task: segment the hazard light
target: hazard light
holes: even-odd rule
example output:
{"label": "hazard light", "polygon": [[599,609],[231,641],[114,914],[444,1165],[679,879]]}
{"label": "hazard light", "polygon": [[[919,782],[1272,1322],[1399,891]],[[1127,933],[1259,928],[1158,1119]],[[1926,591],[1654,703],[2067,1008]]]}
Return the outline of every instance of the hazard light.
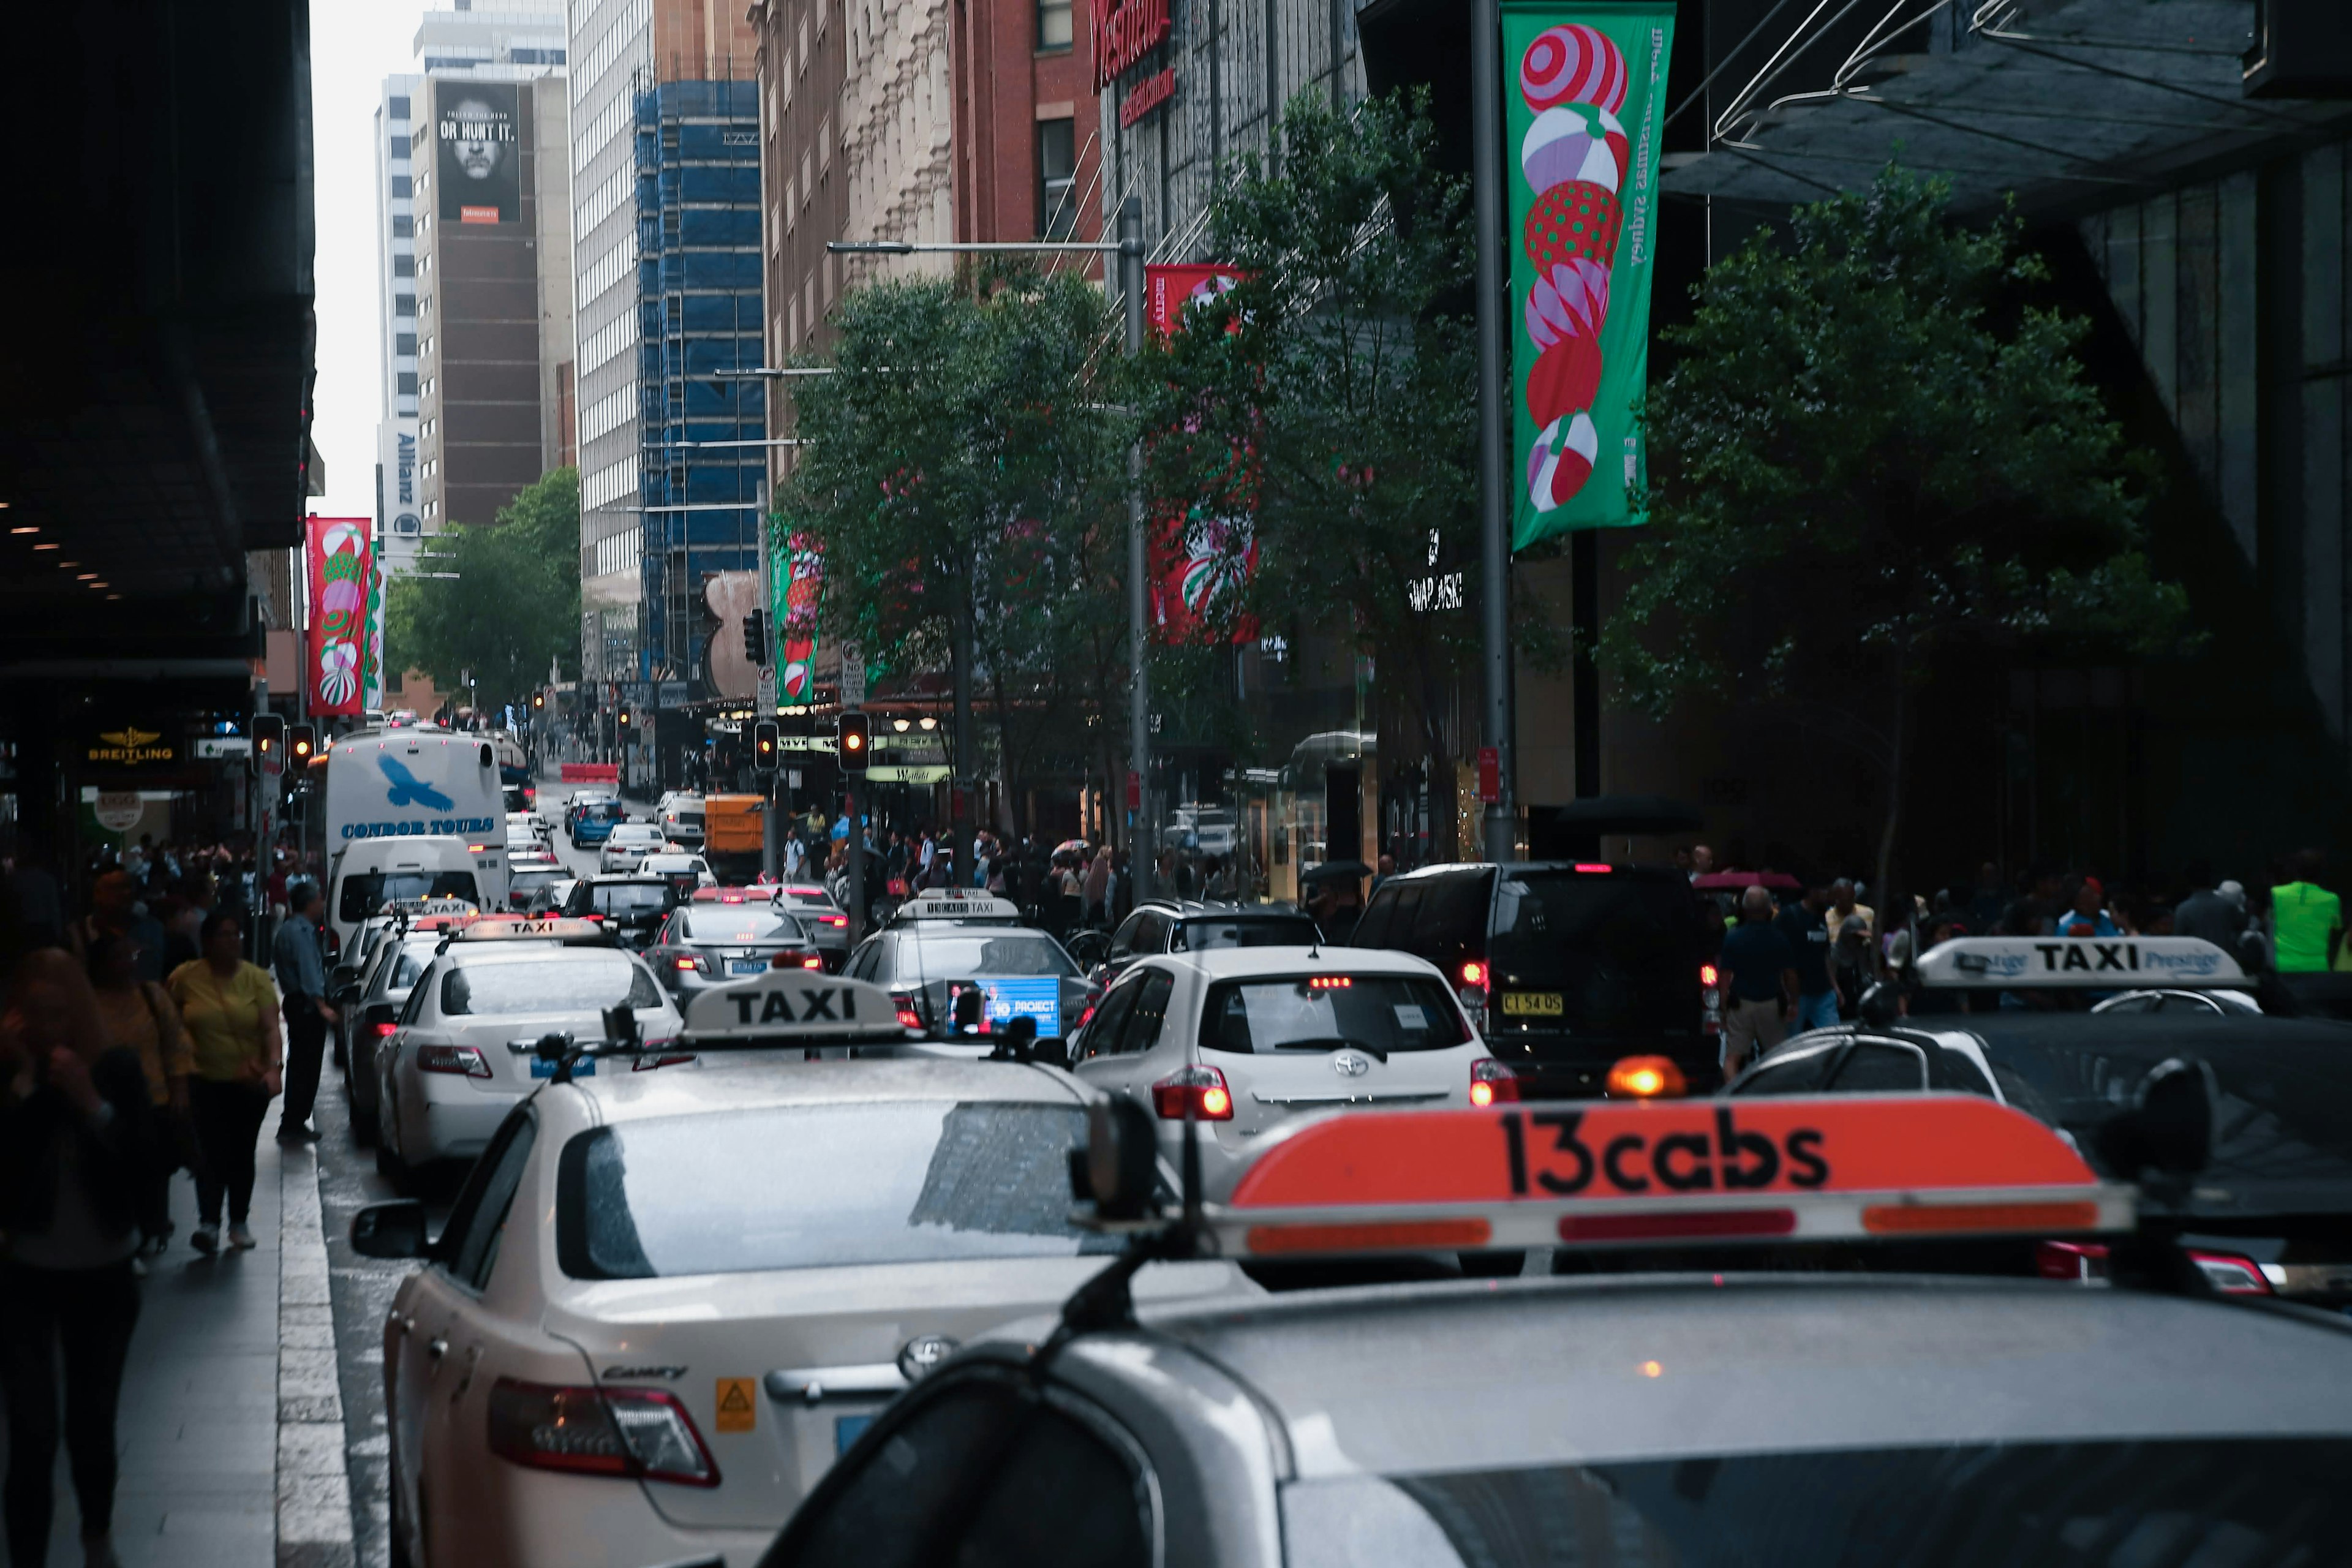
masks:
{"label": "hazard light", "polygon": [[[1204,1205],[1202,1222],[1225,1257],[1550,1247],[1603,1248],[1722,1243],[1917,1240],[1948,1237],[2100,1236],[2128,1230],[2134,1222],[2134,1189],[2100,1181],[2074,1148],[2037,1120],[1988,1100],[1966,1095],[1895,1095],[1726,1103],[1655,1099],[1543,1109],[1507,1104],[1464,1111],[1352,1112],[1298,1122],[1270,1137],[1223,1204]],[[1162,1082],[1154,1096],[1174,1101],[1193,1086]]]}
{"label": "hazard light", "polygon": [[1689,1091],[1686,1078],[1678,1065],[1670,1057],[1646,1055],[1623,1058],[1612,1066],[1605,1081],[1605,1092],[1613,1099],[1680,1099]]}

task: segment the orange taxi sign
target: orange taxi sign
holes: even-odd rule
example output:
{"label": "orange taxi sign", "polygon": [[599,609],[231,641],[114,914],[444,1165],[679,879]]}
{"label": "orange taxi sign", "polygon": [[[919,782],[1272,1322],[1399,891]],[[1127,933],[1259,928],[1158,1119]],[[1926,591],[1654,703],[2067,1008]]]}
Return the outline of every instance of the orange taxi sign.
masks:
{"label": "orange taxi sign", "polygon": [[1248,1255],[1496,1247],[1668,1245],[1699,1240],[1824,1240],[1941,1235],[2045,1235],[2126,1229],[2133,1221],[2131,1189],[2102,1182],[2068,1142],[2037,1120],[1979,1096],[1935,1094],[1638,1103],[1587,1102],[1486,1110],[1341,1114],[1307,1122],[1276,1136],[1208,1219],[1229,1252]]}

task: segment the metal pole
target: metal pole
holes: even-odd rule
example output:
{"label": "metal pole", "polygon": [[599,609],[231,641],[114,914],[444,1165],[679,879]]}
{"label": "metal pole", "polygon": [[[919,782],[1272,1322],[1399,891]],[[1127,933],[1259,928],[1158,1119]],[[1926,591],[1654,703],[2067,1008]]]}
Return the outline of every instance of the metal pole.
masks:
{"label": "metal pole", "polygon": [[1501,141],[1499,0],[1472,0],[1471,16],[1473,172],[1476,246],[1476,337],[1478,371],[1482,646],[1485,744],[1496,748],[1500,766],[1498,798],[1487,804],[1484,816],[1484,856],[1490,860],[1510,861],[1515,854],[1514,730],[1508,626],[1509,489],[1506,275],[1502,245],[1504,174]]}
{"label": "metal pole", "polygon": [[851,942],[854,947],[866,934],[866,916],[864,834],[861,820],[860,792],[856,781],[845,777],[845,807],[847,824],[847,870]]}
{"label": "metal pole", "polygon": [[[781,629],[769,621],[775,600],[772,591],[773,567],[765,507],[758,523],[761,568],[760,615],[767,625],[767,669],[773,673],[762,683],[755,671],[755,690],[772,699],[764,704],[755,704],[751,723],[754,728],[761,721],[773,722],[777,683],[782,672],[776,663]],[[774,880],[781,878],[783,761],[780,746],[775,766],[762,782],[759,776],[756,751],[751,759],[754,784],[762,784],[765,807],[761,814],[761,867],[763,875]]]}
{"label": "metal pole", "polygon": [[[1129,582],[1130,690],[1130,759],[1138,805],[1129,841],[1130,874],[1136,901],[1151,895],[1155,837],[1150,830],[1147,545],[1142,449],[1139,439],[1130,447],[1129,458]],[[1118,216],[1120,284],[1125,299],[1126,347],[1129,357],[1140,356],[1144,337],[1144,253],[1140,197],[1130,195],[1122,201]]]}

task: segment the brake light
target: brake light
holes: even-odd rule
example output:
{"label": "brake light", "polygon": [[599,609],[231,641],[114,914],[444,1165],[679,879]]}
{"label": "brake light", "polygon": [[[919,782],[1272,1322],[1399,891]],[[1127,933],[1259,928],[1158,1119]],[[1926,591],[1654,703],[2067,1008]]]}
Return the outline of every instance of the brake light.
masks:
{"label": "brake light", "polygon": [[1576,863],[1573,868],[1574,871],[1580,874],[1607,874],[1613,868],[1606,863]]}
{"label": "brake light", "polygon": [[1076,1027],[1082,1029],[1088,1024],[1098,1009],[1099,1000],[1091,1000],[1087,1005],[1078,1019]]}
{"label": "brake light", "polygon": [[488,1444],[492,1453],[524,1467],[711,1488],[719,1484],[719,1473],[698,1429],[677,1397],[666,1390],[551,1386],[501,1377],[491,1388],[487,1413]]}
{"label": "brake light", "polygon": [[1482,986],[1486,985],[1488,978],[1488,966],[1481,961],[1470,960],[1461,964],[1459,972],[1462,982],[1466,985]]}
{"label": "brake light", "polygon": [[923,1019],[911,996],[894,994],[893,1000],[898,1025],[904,1028],[919,1030],[924,1027]]}
{"label": "brake light", "polygon": [[1516,1072],[1507,1064],[1489,1058],[1477,1058],[1471,1063],[1468,1096],[1471,1105],[1482,1109],[1498,1102],[1516,1102],[1520,1099]]}
{"label": "brake light", "polygon": [[1637,1099],[1662,1099],[1681,1098],[1688,1092],[1687,1080],[1677,1064],[1670,1058],[1654,1055],[1627,1057],[1612,1064],[1605,1081],[1605,1090],[1610,1096]]}
{"label": "brake light", "polygon": [[1349,988],[1352,986],[1352,978],[1341,976],[1313,976],[1308,980],[1309,990],[1327,990]]}
{"label": "brake light", "polygon": [[371,1026],[374,1035],[378,1039],[387,1039],[397,1032],[399,1026],[396,1023],[385,1022],[379,1022]]}
{"label": "brake light", "polygon": [[1699,975],[1701,985],[1711,988],[1719,985],[1719,972],[1716,964],[1709,963],[1701,965]]}
{"label": "brake light", "polygon": [[830,926],[845,927],[848,922],[847,915],[835,914],[825,914],[817,917],[822,922]]}
{"label": "brake light", "polygon": [[1186,1117],[1188,1105],[1194,1120],[1222,1121],[1233,1119],[1233,1100],[1220,1068],[1198,1065],[1183,1068],[1152,1084],[1151,1092],[1154,1110],[1160,1119],[1181,1121]]}
{"label": "brake light", "polygon": [[674,960],[674,967],[680,972],[699,972],[703,967],[701,960],[696,957],[680,956]]}
{"label": "brake light", "polygon": [[2228,1294],[2270,1295],[2274,1291],[2259,1265],[2252,1259],[2238,1255],[2188,1248],[2189,1258],[2204,1274],[2209,1283],[2218,1291]]}
{"label": "brake light", "polygon": [[419,1071],[463,1076],[472,1079],[488,1079],[492,1074],[483,1052],[477,1047],[439,1045],[424,1045],[417,1049],[417,1065]]}

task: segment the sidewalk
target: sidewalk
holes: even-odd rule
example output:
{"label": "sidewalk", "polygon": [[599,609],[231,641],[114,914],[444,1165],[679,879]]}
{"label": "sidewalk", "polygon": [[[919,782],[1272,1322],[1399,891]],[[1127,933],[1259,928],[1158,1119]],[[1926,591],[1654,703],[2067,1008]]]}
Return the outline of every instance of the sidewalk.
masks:
{"label": "sidewalk", "polygon": [[[150,1262],[126,1373],[118,1428],[121,1462],[113,1525],[114,1547],[126,1568],[339,1568],[352,1562],[352,1529],[324,1247],[320,1237],[315,1156],[310,1151],[283,1151],[264,1133],[251,1223],[259,1244],[253,1251],[204,1258],[186,1244],[194,1225],[194,1185],[184,1173],[173,1181],[173,1247]],[[80,1568],[79,1520],[61,1447],[56,1479],[58,1506],[49,1554],[51,1568]]]}

